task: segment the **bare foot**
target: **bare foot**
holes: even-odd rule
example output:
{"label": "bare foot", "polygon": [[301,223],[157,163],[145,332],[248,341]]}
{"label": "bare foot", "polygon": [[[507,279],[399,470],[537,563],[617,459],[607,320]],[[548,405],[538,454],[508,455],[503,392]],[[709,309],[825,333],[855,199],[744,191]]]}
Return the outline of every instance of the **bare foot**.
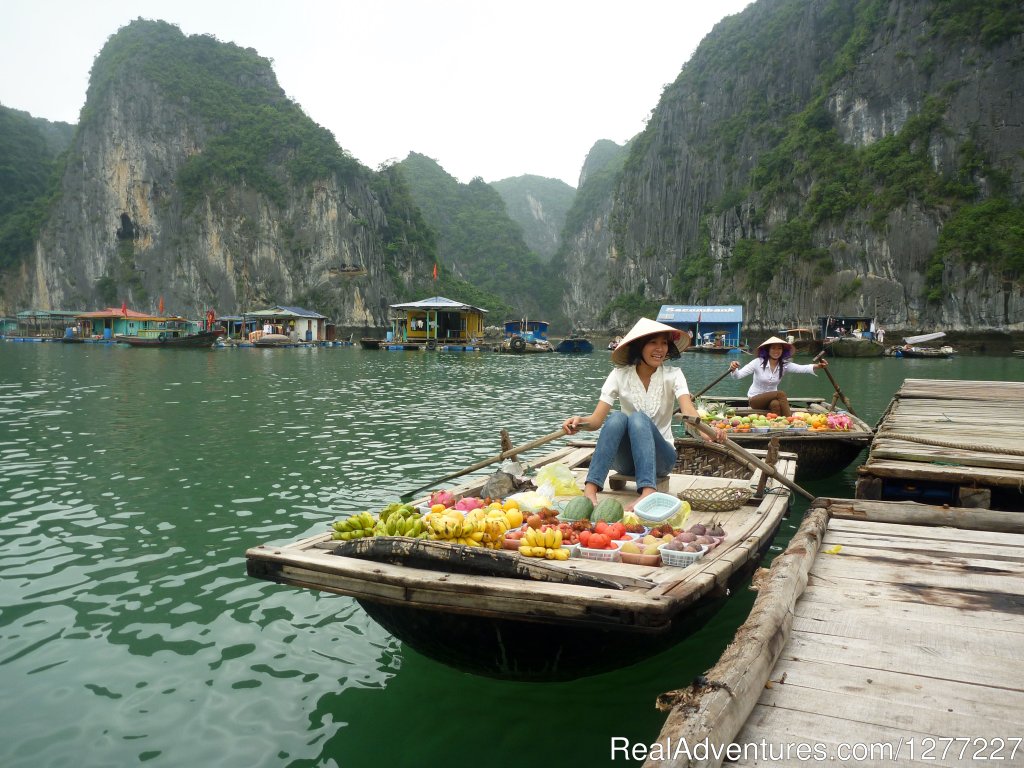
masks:
{"label": "bare foot", "polygon": [[596,485],[587,482],[584,489],[584,496],[590,500],[592,504],[596,506],[599,503],[597,494],[599,490]]}
{"label": "bare foot", "polygon": [[634,507],[644,498],[656,492],[656,489],[651,487],[645,487],[641,489],[639,496],[624,508],[624,511],[633,511]]}

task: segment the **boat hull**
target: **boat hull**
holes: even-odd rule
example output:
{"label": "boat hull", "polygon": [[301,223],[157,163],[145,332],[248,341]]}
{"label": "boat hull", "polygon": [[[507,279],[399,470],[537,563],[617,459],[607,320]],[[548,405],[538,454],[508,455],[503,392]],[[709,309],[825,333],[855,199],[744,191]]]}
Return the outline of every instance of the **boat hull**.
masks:
{"label": "boat hull", "polygon": [[[423,655],[459,669],[486,676],[539,681],[567,680],[628,665],[661,651],[703,626],[760,564],[791,504],[789,490],[771,479],[764,494],[729,512],[692,511],[689,523],[721,524],[728,535],[717,549],[685,568],[601,562],[578,558],[562,563],[523,557],[516,552],[470,547],[449,542],[386,536],[335,542],[328,533],[288,545],[251,548],[246,553],[248,575],[280,583],[350,596],[390,633]],[[677,441],[677,469],[658,486],[672,494],[686,489],[731,486],[749,489],[757,483],[753,471],[723,447],[697,440]],[[534,461],[534,467],[556,462],[567,464],[582,483],[594,444],[579,442]],[[637,493],[629,478],[611,476],[603,496],[627,501]],[[486,480],[478,479],[452,489],[455,495],[477,495]],[[784,477],[794,477],[793,456],[782,454],[777,469]]]}
{"label": "boat hull", "polygon": [[[748,450],[755,449],[766,449],[773,438],[778,437],[781,450],[795,454],[797,458],[797,464],[795,477],[797,481],[821,479],[835,474],[845,469],[870,445],[873,438],[873,431],[867,423],[852,414],[847,414],[853,421],[853,426],[849,432],[775,430],[763,433],[745,433],[729,431],[728,435],[730,439]],[[793,411],[801,410],[813,413],[828,413],[824,401],[818,398],[792,398],[788,398]],[[747,398],[708,398],[708,403],[722,403],[735,409],[736,416],[744,416],[755,412],[747,406]]]}
{"label": "boat hull", "polygon": [[863,357],[875,357],[882,356],[884,352],[884,344],[873,339],[859,339],[855,337],[844,337],[825,343],[824,348],[827,353],[836,357],[858,358]]}
{"label": "boat hull", "polygon": [[594,348],[592,342],[584,338],[568,338],[562,340],[555,348],[556,352],[564,354],[588,354],[593,352]]}
{"label": "boat hull", "polygon": [[175,337],[155,338],[128,336],[119,335],[115,337],[117,341],[133,347],[163,349],[186,348],[205,348],[212,347],[224,333],[224,329],[215,331],[205,331],[195,334]]}

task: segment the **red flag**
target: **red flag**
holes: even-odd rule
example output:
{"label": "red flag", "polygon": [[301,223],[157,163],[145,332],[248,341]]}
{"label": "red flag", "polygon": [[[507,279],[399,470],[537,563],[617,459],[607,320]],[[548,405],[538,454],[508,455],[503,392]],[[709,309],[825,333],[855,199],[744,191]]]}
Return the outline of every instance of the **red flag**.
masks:
{"label": "red flag", "polygon": [[438,264],[434,263],[433,270],[433,279],[436,281],[438,277],[438,270],[437,265]]}
{"label": "red flag", "polygon": [[127,310],[126,301],[125,303],[123,300],[121,309],[122,313],[126,318],[127,316]]}
{"label": "red flag", "polygon": [[163,296],[162,298],[162,295],[159,299],[158,310],[158,314],[162,315],[164,312],[164,306],[165,308]]}

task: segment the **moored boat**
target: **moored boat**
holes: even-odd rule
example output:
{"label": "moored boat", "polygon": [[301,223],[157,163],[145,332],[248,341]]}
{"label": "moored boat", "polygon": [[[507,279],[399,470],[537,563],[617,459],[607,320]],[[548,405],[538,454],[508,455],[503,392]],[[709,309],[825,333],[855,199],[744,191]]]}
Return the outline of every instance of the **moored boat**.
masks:
{"label": "moored boat", "polygon": [[825,338],[823,348],[826,353],[836,357],[854,358],[882,356],[885,350],[883,343],[871,338],[852,336],[844,336],[836,338]]}
{"label": "moored boat", "polygon": [[575,332],[574,334],[561,340],[555,347],[556,352],[564,354],[588,354],[593,352],[593,343],[583,335]]}
{"label": "moored boat", "polygon": [[164,349],[171,348],[197,348],[212,347],[224,334],[224,329],[219,328],[211,331],[201,331],[197,333],[185,333],[177,334],[171,330],[159,331],[155,335],[139,336],[118,335],[115,337],[116,341],[135,347]]}
{"label": "moored boat", "polygon": [[[868,424],[854,414],[842,412],[851,421],[848,429],[841,430],[785,429],[769,429],[765,432],[729,431],[729,438],[746,449],[765,448],[773,437],[778,436],[781,450],[795,454],[797,459],[796,480],[819,479],[840,472],[852,463],[861,452],[870,445],[874,432]],[[802,411],[812,414],[827,414],[832,412],[823,398],[787,397],[793,412]],[[735,417],[740,418],[760,412],[750,409],[745,398],[712,398],[703,400],[710,405],[717,404],[722,409],[732,409]]]}
{"label": "moored boat", "polygon": [[551,353],[555,351],[547,337],[549,323],[545,321],[524,319],[509,321],[504,324],[505,338],[493,348],[495,352],[517,354]]}
{"label": "moored boat", "polygon": [[[260,579],[354,597],[369,615],[400,640],[425,655],[461,669],[491,676],[548,681],[574,678],[630,663],[662,650],[699,628],[751,574],[765,554],[790,504],[790,491],[774,479],[743,504],[759,478],[724,446],[693,440],[677,441],[678,461],[674,472],[663,480],[660,490],[674,495],[698,489],[738,487],[741,497],[736,508],[721,512],[692,511],[686,523],[720,524],[726,537],[688,567],[577,558],[561,561],[525,557],[514,551],[476,548],[447,542],[399,537],[376,537],[337,543],[329,532],[282,546],[255,546],[246,552],[248,574]],[[595,445],[591,442],[574,442],[531,463],[535,468],[558,462],[572,469],[580,486]],[[604,490],[599,499],[633,500],[636,492],[633,484],[615,477],[618,490]],[[782,454],[774,470],[791,481],[796,468],[793,457]],[[479,478],[451,490],[458,496],[478,495],[485,481]]]}
{"label": "moored boat", "polygon": [[945,345],[941,347],[925,347],[921,346],[903,345],[905,346],[892,348],[892,356],[899,358],[934,358],[945,359],[952,358],[955,354],[955,349],[949,345]]}

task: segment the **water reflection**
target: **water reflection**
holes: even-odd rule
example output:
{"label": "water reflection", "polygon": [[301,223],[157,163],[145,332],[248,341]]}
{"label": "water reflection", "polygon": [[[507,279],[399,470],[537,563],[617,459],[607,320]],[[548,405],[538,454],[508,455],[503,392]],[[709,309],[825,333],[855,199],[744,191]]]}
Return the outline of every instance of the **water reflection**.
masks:
{"label": "water reflection", "polygon": [[[652,707],[657,692],[683,685],[713,663],[753,598],[741,595],[696,636],[652,660],[571,684],[509,684],[465,675],[420,657],[387,635],[350,599],[288,588],[245,577],[244,549],[255,544],[285,542],[319,531],[339,512],[377,508],[409,489],[499,452],[502,427],[520,444],[554,430],[566,415],[591,412],[609,366],[606,352],[583,357],[302,350],[151,351],[99,345],[0,344],[0,647],[0,684],[21,694],[0,699],[0,766],[154,764],[255,765],[476,764],[481,758],[438,731],[430,713],[461,719],[484,701],[493,720],[485,740],[509,766],[536,762],[518,759],[522,732],[571,712],[587,723],[616,723],[625,737],[653,739],[663,719]],[[831,369],[863,418],[874,424],[904,376],[925,374],[934,361],[837,361]],[[1019,360],[977,359],[943,366],[944,378],[1017,378]],[[694,391],[720,376],[726,361],[694,354],[682,360]],[[587,765],[606,759],[604,730],[593,749],[559,751],[559,763]],[[817,494],[852,495],[853,467],[834,479],[806,483]],[[827,379],[809,380],[802,394],[832,397]],[[724,381],[715,394],[743,394],[744,383]]]}

